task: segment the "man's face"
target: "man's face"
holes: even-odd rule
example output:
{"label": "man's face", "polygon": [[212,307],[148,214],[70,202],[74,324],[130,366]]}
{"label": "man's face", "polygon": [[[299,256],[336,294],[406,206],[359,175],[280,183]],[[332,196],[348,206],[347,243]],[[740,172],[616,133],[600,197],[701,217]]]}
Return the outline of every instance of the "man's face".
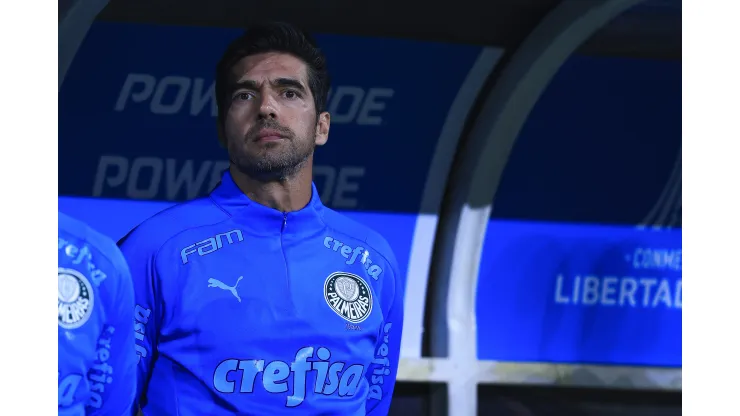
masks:
{"label": "man's face", "polygon": [[317,118],[314,100],[308,85],[307,65],[301,60],[286,53],[269,52],[245,57],[233,66],[230,80],[231,92],[226,98],[228,107],[222,131],[231,161],[240,171],[257,180],[283,180],[296,173],[311,160],[315,145],[322,145],[328,140],[329,114],[324,112]]}

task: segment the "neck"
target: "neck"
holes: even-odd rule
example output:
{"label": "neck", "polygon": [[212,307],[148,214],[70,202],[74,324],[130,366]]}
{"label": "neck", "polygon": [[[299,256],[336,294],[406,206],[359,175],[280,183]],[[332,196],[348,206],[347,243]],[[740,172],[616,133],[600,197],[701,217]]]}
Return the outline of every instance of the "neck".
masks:
{"label": "neck", "polygon": [[252,200],[262,205],[267,206],[282,212],[288,212],[297,211],[307,206],[311,199],[312,195],[312,164],[310,159],[307,164],[294,175],[284,180],[278,181],[260,181],[250,177],[240,171],[232,164],[230,167],[230,172],[233,179],[238,188]]}

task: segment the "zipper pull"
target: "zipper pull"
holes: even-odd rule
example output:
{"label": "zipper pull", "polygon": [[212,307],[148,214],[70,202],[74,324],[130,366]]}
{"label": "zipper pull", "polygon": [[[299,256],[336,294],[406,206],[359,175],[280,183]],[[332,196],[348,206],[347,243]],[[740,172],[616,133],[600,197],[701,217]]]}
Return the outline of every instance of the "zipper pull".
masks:
{"label": "zipper pull", "polygon": [[282,230],[284,231],[286,227],[287,223],[287,213],[284,213],[283,220]]}

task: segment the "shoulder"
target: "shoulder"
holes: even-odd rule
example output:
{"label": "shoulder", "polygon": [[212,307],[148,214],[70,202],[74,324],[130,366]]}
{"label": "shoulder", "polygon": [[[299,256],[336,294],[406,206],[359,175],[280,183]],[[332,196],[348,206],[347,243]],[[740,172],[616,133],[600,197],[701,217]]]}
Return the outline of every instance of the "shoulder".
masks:
{"label": "shoulder", "polygon": [[140,254],[155,255],[164,245],[191,230],[214,225],[231,217],[208,197],[203,197],[175,205],[158,213],[144,221],[133,229],[125,236],[118,241],[118,245],[130,258],[130,254]]}
{"label": "shoulder", "polygon": [[[127,269],[127,264],[120,250],[113,239],[99,232],[84,222],[69,216],[60,212],[58,224],[59,230],[59,250],[65,250],[66,254],[77,253],[77,256],[84,255],[88,255],[93,257],[91,260],[95,262],[97,267],[105,267],[106,265],[120,272]],[[88,249],[92,253],[85,253]]]}

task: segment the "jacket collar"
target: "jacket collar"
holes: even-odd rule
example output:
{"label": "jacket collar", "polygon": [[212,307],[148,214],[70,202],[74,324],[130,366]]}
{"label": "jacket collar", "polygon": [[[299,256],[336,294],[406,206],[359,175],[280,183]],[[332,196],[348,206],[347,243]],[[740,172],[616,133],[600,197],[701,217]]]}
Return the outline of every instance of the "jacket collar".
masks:
{"label": "jacket collar", "polygon": [[314,183],[312,183],[312,195],[308,204],[301,210],[285,213],[258,203],[252,200],[238,188],[228,170],[222,174],[221,181],[210,194],[211,199],[234,220],[238,222],[253,233],[261,235],[270,235],[284,233],[305,235],[313,233],[325,228],[323,217],[325,208]]}

